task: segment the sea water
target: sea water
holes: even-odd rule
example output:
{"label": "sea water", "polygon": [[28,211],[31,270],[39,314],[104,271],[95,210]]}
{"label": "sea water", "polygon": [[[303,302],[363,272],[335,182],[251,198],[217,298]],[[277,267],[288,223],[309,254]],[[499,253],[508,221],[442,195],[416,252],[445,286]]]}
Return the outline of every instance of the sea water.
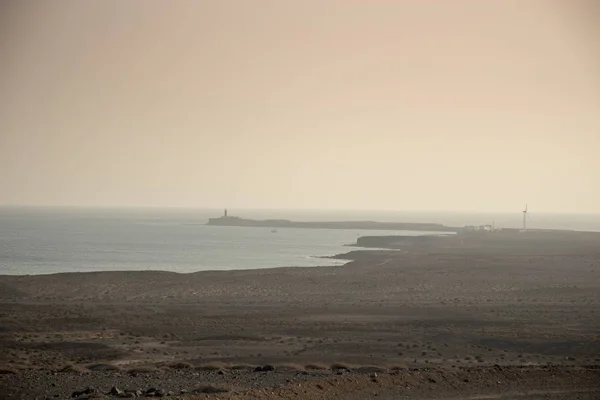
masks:
{"label": "sea water", "polygon": [[[359,236],[378,235],[419,235],[427,232],[307,229],[281,228],[275,232],[270,228],[221,227],[205,225],[207,218],[219,215],[216,210],[152,209],[28,208],[1,207],[0,212],[0,274],[40,274],[118,270],[160,270],[187,273],[206,270],[253,269],[263,268],[324,266],[342,264],[346,261],[320,258],[350,251],[346,245],[354,243]],[[248,218],[285,218],[307,221],[342,220],[366,220],[412,222],[436,222],[456,226],[491,223],[490,218],[496,218],[496,223],[509,227],[518,226],[521,218],[507,215],[386,213],[347,212],[269,211],[245,210],[238,215]],[[536,216],[537,227],[550,228],[600,230],[600,216]]]}

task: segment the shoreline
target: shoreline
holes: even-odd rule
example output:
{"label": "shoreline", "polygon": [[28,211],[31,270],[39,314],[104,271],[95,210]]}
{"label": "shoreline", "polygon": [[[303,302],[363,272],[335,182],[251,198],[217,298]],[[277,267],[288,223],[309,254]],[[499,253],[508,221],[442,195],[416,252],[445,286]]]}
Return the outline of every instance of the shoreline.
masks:
{"label": "shoreline", "polygon": [[93,271],[77,271],[42,274],[0,274],[1,277],[48,276],[66,274],[124,273],[170,273],[184,275],[191,275],[205,273],[232,273],[246,271],[262,271],[286,269],[304,269],[345,267],[357,261],[378,262],[380,258],[390,257],[388,253],[401,251],[415,254],[433,252],[460,254],[466,253],[475,254],[479,252],[488,253],[493,252],[502,253],[508,249],[515,254],[532,255],[554,255],[571,254],[575,251],[600,255],[600,232],[561,230],[534,230],[526,232],[521,232],[517,230],[505,230],[498,232],[464,232],[453,235],[441,234],[405,235],[363,236],[357,238],[357,242],[342,245],[352,249],[346,252],[322,256],[314,255],[310,258],[346,261],[345,263],[329,265],[299,266],[281,266],[245,269],[209,269],[190,272],[180,272],[157,269],[141,270],[130,270],[126,269]]}
{"label": "shoreline", "polygon": [[[351,251],[346,253],[341,253],[330,256],[311,256],[311,258],[347,261],[343,263],[328,265],[302,266],[284,266],[257,268],[253,268],[225,269],[221,270],[215,269],[209,269],[190,272],[182,272],[157,269],[139,270],[124,269],[112,270],[86,271],[76,271],[33,274],[0,274],[0,278],[49,276],[66,275],[104,274],[144,274],[161,273],[179,275],[214,274],[222,274],[243,272],[280,270],[293,269],[337,268],[338,267],[343,267],[356,260],[352,258],[344,258],[344,256],[355,252]],[[369,251],[372,249],[366,249],[363,251]],[[385,249],[374,251],[386,251]]]}
{"label": "shoreline", "polygon": [[355,261],[354,253],[362,251],[368,252],[383,251],[389,251],[394,249],[382,248],[374,248],[357,246],[355,242],[354,244],[345,244],[344,247],[358,247],[365,250],[350,250],[346,252],[330,255],[320,256],[314,255],[309,257],[316,259],[338,260],[347,262],[338,264],[326,265],[302,266],[283,266],[256,268],[247,269],[249,268],[225,269],[221,270],[215,269],[208,269],[190,272],[180,272],[157,269],[139,270],[124,269],[93,271],[76,271],[34,274],[0,274],[0,278],[5,277],[50,276],[55,275],[78,274],[118,273],[168,273],[184,275],[190,275],[204,273],[221,273],[245,271],[252,271],[275,270],[292,268],[296,269],[309,268],[328,268],[343,267]]}
{"label": "shoreline", "polygon": [[377,253],[383,254],[387,252],[400,250],[393,249],[361,247],[362,250],[353,250],[328,256],[311,256],[312,258],[345,261],[343,263],[328,265],[302,266],[285,266],[245,269],[230,269],[222,270],[210,269],[191,272],[180,272],[156,269],[140,270],[112,270],[90,271],[78,271],[32,274],[0,274],[0,278],[21,277],[29,277],[67,275],[100,274],[158,274],[162,273],[180,275],[213,274],[223,274],[240,272],[281,270],[292,269],[336,268],[345,267],[354,262],[367,259],[374,260]]}

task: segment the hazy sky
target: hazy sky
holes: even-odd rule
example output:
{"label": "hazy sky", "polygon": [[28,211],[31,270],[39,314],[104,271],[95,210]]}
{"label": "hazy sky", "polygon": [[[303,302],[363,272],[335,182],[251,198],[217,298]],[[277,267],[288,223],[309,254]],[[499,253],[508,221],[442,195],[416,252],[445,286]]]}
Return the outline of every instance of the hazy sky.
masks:
{"label": "hazy sky", "polygon": [[148,0],[0,1],[0,204],[87,205],[122,205],[433,210],[518,211],[528,202],[532,211],[600,212],[600,0],[513,1],[271,0],[158,1]]}

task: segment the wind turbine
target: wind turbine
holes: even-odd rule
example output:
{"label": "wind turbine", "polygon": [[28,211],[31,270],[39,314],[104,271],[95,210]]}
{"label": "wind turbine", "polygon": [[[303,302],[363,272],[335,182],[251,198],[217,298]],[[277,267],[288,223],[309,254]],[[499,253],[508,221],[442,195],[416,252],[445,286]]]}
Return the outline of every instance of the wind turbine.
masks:
{"label": "wind turbine", "polygon": [[523,215],[523,231],[526,231],[527,227],[528,211],[528,206],[526,203],[525,209],[522,211]]}

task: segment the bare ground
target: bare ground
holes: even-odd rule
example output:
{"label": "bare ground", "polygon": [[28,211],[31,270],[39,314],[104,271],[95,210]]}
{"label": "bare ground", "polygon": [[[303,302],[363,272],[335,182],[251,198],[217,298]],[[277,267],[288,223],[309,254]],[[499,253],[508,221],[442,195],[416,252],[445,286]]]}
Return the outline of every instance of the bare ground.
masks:
{"label": "bare ground", "polygon": [[[178,274],[163,272],[118,272],[0,277],[0,398],[70,397],[72,392],[90,386],[107,393],[113,384],[146,390],[152,385],[177,394],[182,390],[193,391],[201,382],[225,386],[228,392],[209,395],[224,399],[253,398],[480,398],[503,394],[507,398],[599,398],[600,376],[596,367],[600,362],[600,259],[595,252],[562,255],[538,250],[529,254],[493,251],[445,252],[439,248],[428,252],[370,252],[351,256],[357,260],[344,266]],[[255,365],[273,365],[276,371],[254,372]]]}

